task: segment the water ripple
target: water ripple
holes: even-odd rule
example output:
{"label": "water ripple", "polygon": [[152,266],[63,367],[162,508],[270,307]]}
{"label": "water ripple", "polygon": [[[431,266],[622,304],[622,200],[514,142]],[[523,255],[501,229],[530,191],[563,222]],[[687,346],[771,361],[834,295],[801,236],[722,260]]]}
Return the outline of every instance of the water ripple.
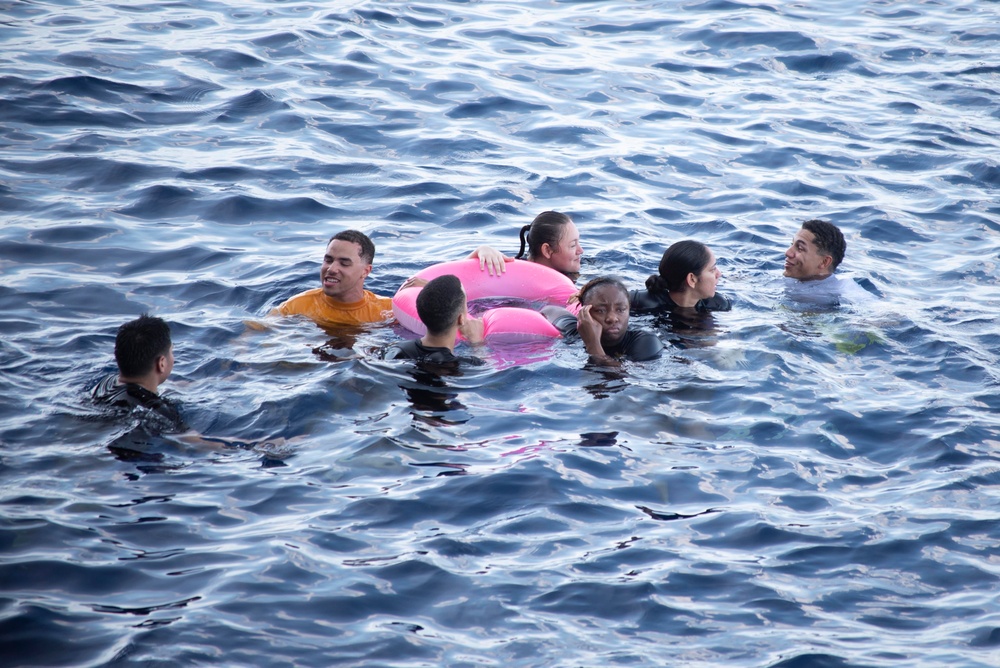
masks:
{"label": "water ripple", "polygon": [[[1000,339],[996,331],[1000,216],[996,73],[988,52],[999,39],[990,3],[780,6],[721,0],[679,4],[569,1],[431,5],[190,2],[99,6],[5,3],[6,62],[0,69],[1,338],[0,414],[2,638],[15,664],[118,663],[250,664],[341,665],[735,665],[758,666],[985,665],[998,642],[995,568]],[[326,333],[307,320],[266,318],[273,306],[316,283],[323,243],[339,228],[364,229],[379,247],[367,286],[383,295],[432,261],[461,257],[483,243],[514,254],[518,228],[548,208],[570,213],[582,234],[583,280],[611,273],[640,288],[672,241],[696,237],[711,246],[735,309],[700,322],[635,316],[669,345],[662,360],[612,370],[588,367],[581,347],[564,341],[484,350],[488,366],[437,377],[378,357],[385,345],[409,335],[396,325]],[[117,325],[146,310],[169,319],[177,361],[167,391],[203,443],[156,431],[142,416],[100,412],[89,400],[89,387],[112,370]],[[780,281],[783,253],[802,219],[834,219],[848,236],[841,275],[878,299],[833,309],[797,302]]]}

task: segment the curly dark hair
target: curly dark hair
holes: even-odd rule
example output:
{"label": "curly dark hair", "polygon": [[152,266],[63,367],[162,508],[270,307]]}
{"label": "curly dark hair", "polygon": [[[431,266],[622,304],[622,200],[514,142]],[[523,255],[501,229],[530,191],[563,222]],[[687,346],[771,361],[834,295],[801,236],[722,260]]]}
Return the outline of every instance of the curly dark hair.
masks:
{"label": "curly dark hair", "polygon": [[818,250],[822,253],[832,257],[831,272],[837,268],[844,258],[846,251],[846,242],[841,230],[835,225],[824,220],[813,219],[803,223],[802,228],[814,234],[814,242]]}

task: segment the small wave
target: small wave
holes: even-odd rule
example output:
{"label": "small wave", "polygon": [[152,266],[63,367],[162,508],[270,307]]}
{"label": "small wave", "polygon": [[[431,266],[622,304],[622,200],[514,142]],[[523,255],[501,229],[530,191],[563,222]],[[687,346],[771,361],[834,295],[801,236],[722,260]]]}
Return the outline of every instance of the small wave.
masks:
{"label": "small wave", "polygon": [[298,221],[335,220],[345,217],[346,211],[324,205],[310,197],[298,197],[283,199],[268,199],[243,195],[227,197],[210,206],[204,215],[207,219],[226,224],[245,224],[262,221],[280,221],[293,220]]}
{"label": "small wave", "polygon": [[120,83],[92,76],[74,76],[55,79],[37,86],[37,90],[50,91],[80,97],[85,97],[109,103],[117,103],[122,101],[121,94],[132,96],[141,96],[147,93],[148,89],[141,86]]}
{"label": "small wave", "polygon": [[730,32],[705,29],[682,34],[679,38],[685,41],[700,42],[716,50],[740,50],[750,47],[761,46],[783,52],[798,51],[815,51],[818,47],[817,43],[811,38],[799,32],[792,31]]}
{"label": "small wave", "polygon": [[122,232],[119,228],[102,225],[59,225],[32,232],[28,239],[40,241],[44,243],[78,243],[103,241]]}
{"label": "small wave", "polygon": [[975,180],[975,182],[993,188],[1000,188],[1000,165],[990,162],[978,162],[967,166],[965,169]]}
{"label": "small wave", "polygon": [[486,30],[468,29],[459,33],[464,37],[485,43],[495,44],[498,49],[507,40],[516,43],[524,43],[553,48],[565,47],[566,45],[546,36],[532,35],[517,32],[505,29]]}
{"label": "small wave", "polygon": [[787,69],[805,74],[827,73],[841,71],[859,62],[855,57],[845,52],[838,52],[828,55],[782,56],[777,58]]}
{"label": "small wave", "polygon": [[584,138],[591,136],[599,136],[603,134],[597,129],[574,126],[548,126],[514,133],[519,137],[532,142],[554,144],[577,145],[588,146],[592,144]]}
{"label": "small wave", "polygon": [[445,115],[451,118],[478,118],[499,115],[504,113],[527,114],[537,111],[552,109],[548,106],[513,100],[502,96],[493,96],[476,101],[459,105]]}
{"label": "small wave", "polygon": [[190,189],[164,185],[156,185],[144,189],[139,192],[138,200],[135,204],[117,209],[117,213],[128,216],[145,219],[159,219],[185,215],[194,209],[198,203],[199,196],[196,192]]}
{"label": "small wave", "polygon": [[266,62],[254,56],[236,51],[224,49],[211,49],[183,53],[185,55],[202,60],[222,70],[231,71],[238,71],[257,68],[266,66]]}
{"label": "small wave", "polygon": [[657,32],[664,28],[673,27],[679,25],[683,25],[683,21],[667,20],[659,20],[655,21],[645,21],[633,23],[627,23],[619,25],[615,24],[593,24],[579,28],[583,31],[607,34],[640,33]]}
{"label": "small wave", "polygon": [[239,122],[251,117],[264,115],[288,109],[288,105],[275,99],[267,93],[260,90],[254,90],[229,101],[222,108],[222,112],[216,120],[222,122]]}

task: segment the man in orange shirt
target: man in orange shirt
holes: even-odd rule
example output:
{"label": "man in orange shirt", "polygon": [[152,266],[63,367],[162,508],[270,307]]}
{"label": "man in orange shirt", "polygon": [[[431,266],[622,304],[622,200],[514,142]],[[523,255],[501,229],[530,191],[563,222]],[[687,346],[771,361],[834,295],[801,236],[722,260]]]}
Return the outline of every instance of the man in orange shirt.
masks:
{"label": "man in orange shirt", "polygon": [[331,327],[387,321],[393,317],[391,298],[378,296],[364,289],[364,281],[371,271],[376,247],[369,237],[357,230],[345,230],[336,234],[329,240],[320,270],[321,287],[309,290],[292,297],[275,309],[271,314],[308,316],[322,327]]}

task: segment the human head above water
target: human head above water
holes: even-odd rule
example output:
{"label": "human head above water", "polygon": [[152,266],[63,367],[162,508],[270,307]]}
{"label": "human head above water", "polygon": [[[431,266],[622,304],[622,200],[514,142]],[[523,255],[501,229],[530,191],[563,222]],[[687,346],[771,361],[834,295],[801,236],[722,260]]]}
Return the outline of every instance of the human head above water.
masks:
{"label": "human head above water", "polygon": [[582,287],[577,296],[583,307],[590,306],[590,316],[602,326],[601,343],[607,345],[616,343],[624,337],[628,326],[630,308],[628,291],[626,287],[619,279],[609,276],[603,276],[591,280]]}
{"label": "human head above water", "polygon": [[416,299],[416,305],[418,316],[425,326],[429,334],[434,335],[444,334],[457,323],[460,317],[466,313],[467,305],[466,295],[460,281],[456,276],[449,274],[440,276],[429,281],[421,290]]}
{"label": "human head above water", "polygon": [[790,246],[785,253],[784,276],[804,280],[822,279],[832,274],[843,260],[846,250],[846,242],[839,228],[830,222],[814,219],[803,223],[801,229],[796,233]]}
{"label": "human head above water", "polygon": [[583,251],[579,241],[579,233],[576,226],[568,215],[554,211],[546,211],[537,215],[531,224],[523,226],[520,231],[520,249],[515,258],[524,258],[526,245],[528,251],[527,260],[553,268],[565,274],[578,274],[580,270],[580,261]]}
{"label": "human head above water", "polygon": [[373,242],[368,236],[361,232],[356,230],[351,229],[341,231],[333,235],[329,240],[327,246],[334,241],[344,241],[356,244],[360,247],[360,258],[368,265],[372,265],[375,253],[375,247]]}
{"label": "human head above water", "polygon": [[814,237],[813,241],[820,252],[829,255],[833,260],[829,270],[834,272],[844,258],[846,251],[846,241],[840,229],[832,223],[825,221],[814,219],[803,223],[802,228],[813,233]]}
{"label": "human head above water", "polygon": [[121,378],[138,378],[146,375],[153,371],[160,357],[164,357],[172,370],[172,344],[169,326],[163,319],[145,314],[118,327],[115,344],[115,357]]}
{"label": "human head above water", "polygon": [[646,282],[647,290],[656,293],[684,293],[690,290],[695,291],[700,299],[714,297],[717,281],[721,274],[716,267],[714,255],[705,244],[692,240],[683,240],[674,243],[663,253],[658,269],[658,274],[650,276]]}
{"label": "human head above water", "polygon": [[353,303],[364,298],[364,282],[371,271],[375,248],[370,238],[356,230],[344,230],[332,236],[327,245],[320,271],[321,284],[324,295],[335,302],[344,303]]}

